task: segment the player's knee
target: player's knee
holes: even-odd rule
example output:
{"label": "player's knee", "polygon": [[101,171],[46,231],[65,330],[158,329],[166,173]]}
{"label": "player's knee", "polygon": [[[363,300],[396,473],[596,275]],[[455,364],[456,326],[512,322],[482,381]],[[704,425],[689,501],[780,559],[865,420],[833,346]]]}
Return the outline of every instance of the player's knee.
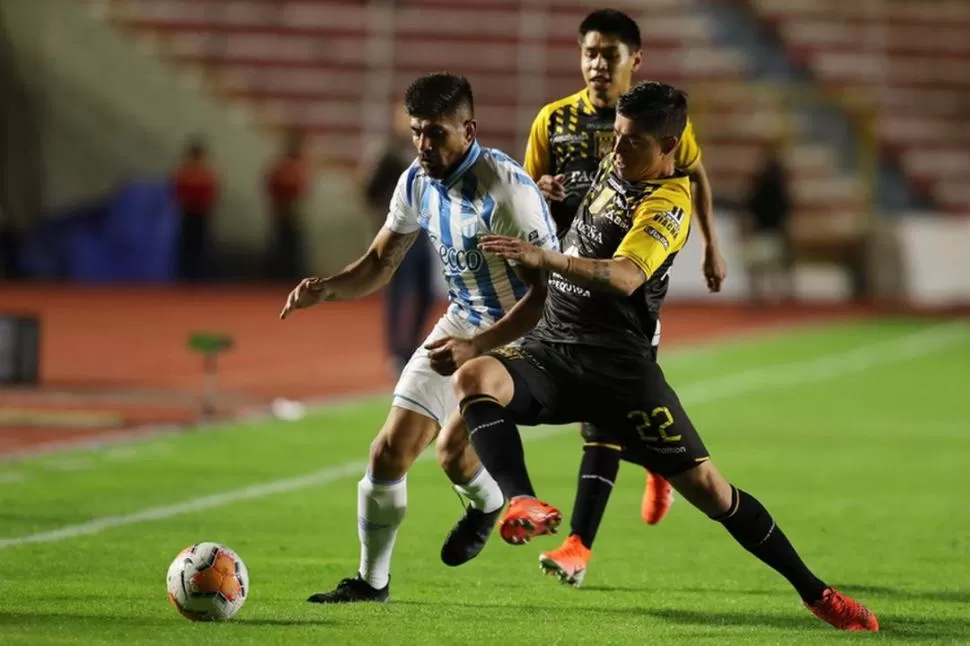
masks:
{"label": "player's knee", "polygon": [[587,442],[598,442],[605,441],[604,438],[596,426],[587,422],[582,422],[580,426],[580,433],[583,439]]}
{"label": "player's knee", "polygon": [[371,473],[380,480],[394,480],[403,477],[431,439],[422,429],[412,428],[405,424],[389,422],[371,443],[369,465]]}
{"label": "player's knee", "polygon": [[489,394],[486,389],[487,377],[487,367],[481,358],[476,358],[466,363],[454,373],[451,380],[453,389],[456,395],[460,400],[472,394]]}
{"label": "player's knee", "polygon": [[462,366],[452,377],[452,383],[454,391],[459,401],[471,395],[488,395],[495,398],[504,405],[511,400],[514,388],[511,377],[501,362],[492,357],[485,356],[473,359]]}

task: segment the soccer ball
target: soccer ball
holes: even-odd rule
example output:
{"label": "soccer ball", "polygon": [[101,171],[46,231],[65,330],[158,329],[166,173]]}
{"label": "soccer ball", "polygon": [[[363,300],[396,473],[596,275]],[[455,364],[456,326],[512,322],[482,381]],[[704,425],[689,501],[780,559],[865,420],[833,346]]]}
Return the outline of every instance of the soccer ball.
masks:
{"label": "soccer ball", "polygon": [[167,587],[169,600],[183,616],[193,621],[225,621],[234,616],[242,606],[249,594],[249,581],[248,570],[240,557],[226,546],[212,542],[202,542],[187,547],[179,553],[169,567],[167,575]]}

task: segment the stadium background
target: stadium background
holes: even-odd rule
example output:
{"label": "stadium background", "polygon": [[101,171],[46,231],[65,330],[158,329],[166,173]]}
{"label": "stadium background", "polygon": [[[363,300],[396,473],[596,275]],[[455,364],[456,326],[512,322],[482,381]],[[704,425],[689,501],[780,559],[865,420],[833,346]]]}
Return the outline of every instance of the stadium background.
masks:
{"label": "stadium background", "polygon": [[[330,273],[356,257],[373,233],[354,176],[364,151],[388,132],[391,108],[414,75],[444,67],[467,75],[475,89],[482,142],[520,158],[531,121],[541,104],[581,88],[575,45],[575,28],[594,3],[497,0],[487,2],[259,0],[41,0],[5,3],[0,12],[4,123],[2,224],[22,239],[21,249],[4,259],[23,279],[2,283],[0,307],[6,315],[35,314],[41,323],[40,388],[4,389],[3,443],[70,437],[146,423],[185,422],[197,415],[202,361],[184,348],[187,336],[199,328],[231,334],[237,346],[220,363],[221,412],[263,405],[274,397],[307,398],[376,390],[386,385],[378,298],[361,304],[332,306],[282,326],[273,319],[288,286],[260,284],[257,269],[266,253],[270,218],[262,192],[262,173],[286,127],[306,130],[316,169],[304,210],[303,246],[309,270]],[[648,0],[613,4],[630,12],[642,26],[646,55],[638,77],[661,79],[687,88],[716,202],[716,224],[730,273],[723,294],[708,297],[699,272],[700,246],[695,235],[671,279],[669,339],[685,321],[720,323],[705,308],[736,321],[791,320],[876,304],[896,310],[958,310],[970,301],[970,170],[968,46],[959,34],[970,22],[970,5],[957,1],[840,3],[803,0]],[[750,308],[739,221],[766,144],[781,142],[793,197],[792,231],[797,303],[767,312]],[[224,188],[213,215],[219,274],[214,284],[188,289],[173,287],[176,219],[166,180],[188,136],[206,135]]]}
{"label": "stadium background", "polygon": [[[262,279],[272,220],[263,195],[263,174],[289,125],[308,130],[315,162],[302,242],[312,272],[333,272],[357,256],[373,234],[356,182],[361,153],[388,131],[392,104],[415,75],[444,68],[467,75],[475,89],[482,142],[521,158],[530,122],[541,105],[582,87],[574,30],[594,2],[525,0],[369,0],[3,0],[0,4],[0,570],[0,640],[4,643],[198,643],[199,634],[165,605],[160,574],[184,543],[209,538],[226,541],[245,557],[253,577],[254,596],[237,624],[204,635],[207,642],[471,643],[487,632],[505,643],[528,633],[543,643],[629,643],[646,635],[671,642],[817,643],[840,636],[803,615],[782,584],[678,506],[647,540],[636,516],[642,480],[624,476],[607,515],[589,585],[577,596],[508,583],[535,564],[533,551],[491,546],[471,567],[445,571],[430,552],[453,521],[457,507],[433,465],[419,464],[408,478],[414,502],[395,557],[395,602],[383,613],[351,608],[311,616],[301,603],[306,591],[345,575],[356,551],[353,487],[392,388],[382,327],[382,295],[276,320],[290,283]],[[686,88],[715,196],[717,226],[729,273],[723,294],[706,294],[696,233],[678,260],[664,314],[663,362],[720,463],[766,497],[807,555],[878,612],[887,640],[966,643],[967,563],[965,508],[968,401],[951,390],[967,380],[970,296],[970,3],[954,0],[641,0],[610,3],[633,14],[643,30],[646,56],[639,78],[657,78]],[[764,144],[780,140],[791,176],[797,299],[777,305],[750,304],[741,222]],[[169,178],[189,135],[205,134],[224,187],[214,215],[217,276],[188,287],[175,282],[176,215]],[[565,504],[572,497],[578,452],[572,434],[547,429],[527,433],[531,468],[549,497]],[[230,420],[194,433],[209,385],[200,355],[187,346],[198,331],[230,335],[235,347],[219,356],[215,413]],[[39,322],[38,383],[5,383],[31,344],[13,333],[17,315]],[[280,398],[324,403],[295,422],[292,407],[267,406]],[[123,555],[122,569],[104,566],[105,555]],[[621,555],[640,554],[643,568]]]}

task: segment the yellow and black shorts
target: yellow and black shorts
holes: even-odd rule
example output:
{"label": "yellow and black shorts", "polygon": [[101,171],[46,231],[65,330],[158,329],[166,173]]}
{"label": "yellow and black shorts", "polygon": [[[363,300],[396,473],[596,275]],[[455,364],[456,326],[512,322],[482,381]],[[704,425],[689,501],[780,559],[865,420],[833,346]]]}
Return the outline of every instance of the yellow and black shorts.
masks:
{"label": "yellow and black shorts", "polygon": [[568,343],[556,343],[528,335],[515,343],[487,353],[502,362],[512,377],[515,385],[514,397],[507,408],[517,424],[525,425],[583,423],[583,436],[588,441],[606,443],[622,447],[624,460],[638,464],[657,474],[668,477],[680,474],[709,459],[709,453],[654,357],[635,352],[623,353],[612,349]]}

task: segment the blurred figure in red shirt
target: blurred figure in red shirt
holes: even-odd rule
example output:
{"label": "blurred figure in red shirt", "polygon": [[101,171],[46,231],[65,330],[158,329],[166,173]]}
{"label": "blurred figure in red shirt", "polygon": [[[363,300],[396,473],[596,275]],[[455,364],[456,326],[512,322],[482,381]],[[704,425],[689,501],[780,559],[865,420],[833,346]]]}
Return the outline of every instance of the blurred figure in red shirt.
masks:
{"label": "blurred figure in red shirt", "polygon": [[304,154],[304,137],[302,132],[294,131],[287,136],[285,153],[271,165],[266,176],[266,188],[271,208],[273,223],[273,241],[270,251],[269,274],[271,278],[277,279],[298,280],[303,277],[302,249],[299,239],[301,208],[309,183],[309,166]]}
{"label": "blurred figure in red shirt", "polygon": [[206,143],[201,137],[189,141],[183,161],[174,173],[173,181],[177,203],[181,212],[181,231],[179,251],[179,275],[182,280],[194,282],[206,278],[209,270],[208,259],[210,247],[211,215],[219,194],[220,182],[216,172],[210,163]]}

